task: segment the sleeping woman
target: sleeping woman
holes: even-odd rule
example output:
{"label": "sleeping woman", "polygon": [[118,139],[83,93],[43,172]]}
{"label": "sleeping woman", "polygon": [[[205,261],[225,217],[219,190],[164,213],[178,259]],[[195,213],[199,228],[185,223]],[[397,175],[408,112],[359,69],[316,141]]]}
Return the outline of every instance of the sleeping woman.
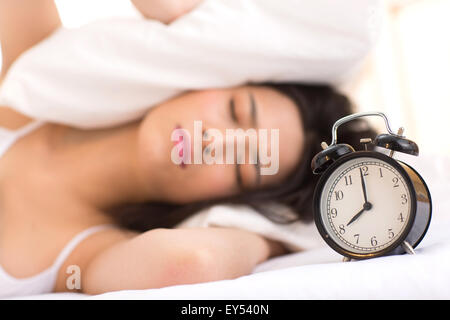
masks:
{"label": "sleeping woman", "polygon": [[[289,252],[282,244],[251,232],[234,228],[174,228],[177,224],[202,209],[217,203],[246,204],[277,223],[288,223],[298,220],[311,221],[311,198],[317,178],[311,174],[310,162],[314,154],[320,151],[320,142],[329,140],[331,126],[339,118],[352,112],[349,100],[329,86],[270,82],[234,87],[187,92],[151,108],[142,119],[113,128],[93,130],[82,130],[54,123],[44,123],[18,113],[7,106],[0,106],[0,297],[5,297],[67,291],[95,294],[124,289],[144,289],[236,278],[250,273],[256,265],[266,260]],[[174,144],[171,137],[174,128],[181,128],[193,133],[195,121],[202,121],[204,135],[212,127],[225,135],[226,129],[279,129],[278,170],[274,175],[260,175],[260,166],[252,164],[175,164],[170,157]],[[53,0],[0,0],[0,36],[3,58],[2,74],[6,75],[9,67],[20,54],[49,35],[62,24]],[[192,8],[198,1],[133,1],[145,17],[169,23]],[[360,136],[373,137],[375,133],[364,123],[343,128],[339,138],[355,146]],[[289,220],[269,210],[271,202],[290,208],[297,218]],[[69,277],[77,272],[80,276],[78,287],[69,285]],[[204,143],[202,152],[209,152]]]}

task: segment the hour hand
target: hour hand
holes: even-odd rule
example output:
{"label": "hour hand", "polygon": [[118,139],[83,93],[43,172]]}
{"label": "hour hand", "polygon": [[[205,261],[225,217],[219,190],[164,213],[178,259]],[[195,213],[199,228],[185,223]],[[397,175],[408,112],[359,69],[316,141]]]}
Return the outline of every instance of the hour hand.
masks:
{"label": "hour hand", "polygon": [[372,204],[368,202],[366,202],[365,204],[364,202],[363,208],[347,223],[347,227],[349,225],[359,218],[364,211],[370,211],[372,208]]}
{"label": "hour hand", "polygon": [[352,217],[352,219],[347,223],[347,227],[348,226],[360,217],[361,215],[365,210],[364,206],[356,215]]}

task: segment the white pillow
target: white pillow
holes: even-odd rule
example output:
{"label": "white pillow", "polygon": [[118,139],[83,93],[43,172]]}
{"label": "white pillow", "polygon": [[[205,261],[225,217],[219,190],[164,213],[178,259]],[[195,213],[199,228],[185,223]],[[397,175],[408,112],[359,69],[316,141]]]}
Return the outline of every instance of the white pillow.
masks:
{"label": "white pillow", "polygon": [[0,104],[9,106],[31,117],[84,128],[111,126],[139,118],[151,107],[186,90],[233,86],[249,82],[274,81],[293,81],[335,83],[343,79],[359,64],[373,44],[378,28],[379,0],[348,0],[344,2],[332,0],[205,0],[196,9],[169,25],[146,19],[119,19],[100,21],[75,29],[61,28],[48,38],[26,52],[12,65],[0,89]]}

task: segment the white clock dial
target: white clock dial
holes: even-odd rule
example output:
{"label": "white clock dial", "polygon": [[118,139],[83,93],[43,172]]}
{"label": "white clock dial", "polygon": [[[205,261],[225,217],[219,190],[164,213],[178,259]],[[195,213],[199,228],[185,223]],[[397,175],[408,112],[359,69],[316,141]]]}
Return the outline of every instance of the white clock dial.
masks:
{"label": "white clock dial", "polygon": [[323,187],[320,201],[321,217],[324,227],[328,235],[338,245],[348,251],[359,254],[368,254],[377,252],[386,248],[393,244],[405,231],[411,215],[411,194],[403,176],[390,164],[380,159],[367,157],[361,157],[352,159],[344,163],[334,170]]}

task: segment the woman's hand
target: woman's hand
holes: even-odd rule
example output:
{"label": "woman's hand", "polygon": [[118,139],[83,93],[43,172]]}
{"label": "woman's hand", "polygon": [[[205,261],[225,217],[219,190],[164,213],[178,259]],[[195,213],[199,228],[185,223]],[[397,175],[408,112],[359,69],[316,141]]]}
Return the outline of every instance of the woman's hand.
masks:
{"label": "woman's hand", "polygon": [[145,17],[149,19],[154,19],[162,22],[168,24],[172,22],[181,16],[187,13],[199,4],[203,0],[130,0],[134,5],[141,13]]}
{"label": "woman's hand", "polygon": [[282,243],[274,240],[265,238],[269,246],[270,250],[269,258],[270,258],[286,254],[290,253],[289,252],[284,246]]}

